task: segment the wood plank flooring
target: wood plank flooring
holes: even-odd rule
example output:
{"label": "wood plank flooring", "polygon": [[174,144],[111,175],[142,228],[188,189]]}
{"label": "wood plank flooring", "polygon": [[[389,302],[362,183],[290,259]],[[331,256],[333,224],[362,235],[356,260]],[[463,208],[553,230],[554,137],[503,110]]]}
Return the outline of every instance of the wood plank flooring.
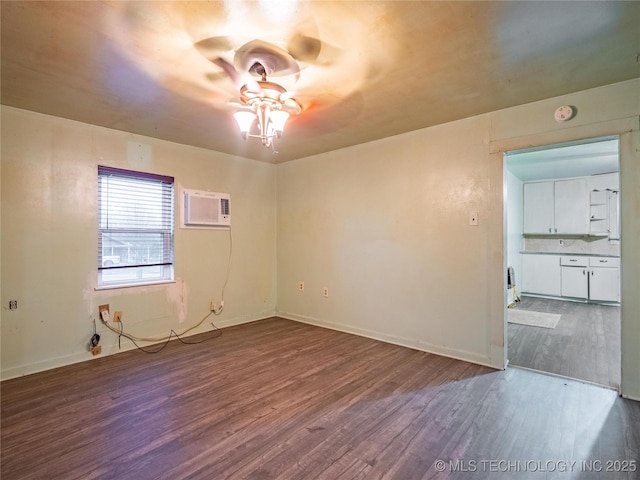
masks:
{"label": "wood plank flooring", "polygon": [[596,383],[618,389],[621,377],[621,358],[620,307],[572,302],[523,296],[515,308],[550,313],[562,314],[561,319],[555,329],[542,328],[508,323],[508,357],[511,365],[524,367]]}
{"label": "wood plank flooring", "polygon": [[[194,346],[172,342],[163,352],[153,355],[132,351],[8,381],[1,383],[1,475],[3,480],[36,479],[286,479],[548,479],[638,479],[636,471],[605,472],[607,462],[620,461],[611,468],[632,470],[640,456],[640,403],[621,399],[611,390],[520,369],[497,370],[279,318],[274,318],[224,329],[222,335]],[[550,470],[564,468],[562,476]]]}

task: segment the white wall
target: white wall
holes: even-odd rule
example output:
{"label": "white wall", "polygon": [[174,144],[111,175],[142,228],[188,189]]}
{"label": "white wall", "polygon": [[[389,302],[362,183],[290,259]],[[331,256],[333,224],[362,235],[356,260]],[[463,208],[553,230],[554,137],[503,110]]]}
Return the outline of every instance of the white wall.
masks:
{"label": "white wall", "polygon": [[[2,111],[2,378],[91,358],[85,349],[98,304],[107,303],[124,312],[125,324],[143,335],[159,334],[201,318],[221,286],[227,238],[207,232],[176,231],[176,283],[170,286],[95,292],[96,240],[96,168],[99,163],[172,175],[183,187],[228,192],[232,195],[234,262],[220,326],[270,316],[276,307],[283,316],[361,334],[501,368],[505,361],[505,295],[506,239],[503,194],[503,151],[621,133],[622,299],[623,359],[622,386],[624,395],[640,398],[640,182],[640,79],[508,109],[275,166],[5,107]],[[554,107],[565,103],[577,106],[579,115],[563,126],[552,121]],[[149,161],[128,160],[128,141],[151,144],[153,155]],[[115,337],[105,333],[106,354],[115,351]],[[479,226],[468,226],[469,211],[479,211]],[[19,300],[19,310],[7,311],[9,298]],[[305,293],[297,292],[298,280],[306,283]],[[321,295],[325,286],[331,290],[328,299]]]}
{"label": "white wall", "polygon": [[[489,116],[480,116],[318,156],[279,165],[277,170],[278,198],[278,312],[287,317],[353,332],[486,364],[492,364],[487,328],[491,312],[486,287],[486,273],[498,259],[490,259],[488,219],[495,214],[490,203],[490,189],[503,187],[490,184],[488,149]],[[479,226],[468,225],[470,211],[479,211]],[[297,281],[305,281],[305,293],[297,291]],[[329,298],[321,297],[324,285],[331,289]]]}
{"label": "white wall", "polygon": [[[623,393],[640,400],[640,307],[639,300],[640,271],[638,267],[640,202],[637,183],[640,170],[637,145],[640,108],[640,79],[525,105],[278,165],[277,176],[278,312],[285,317],[356,333],[502,368],[505,363],[505,297],[506,239],[503,197],[503,152],[512,150],[621,133],[622,208],[623,341],[628,352],[623,355]],[[553,109],[562,104],[576,105],[579,115],[565,125],[553,121]],[[468,226],[468,217],[471,210],[479,210],[479,226]],[[297,281],[305,281],[305,293],[297,290]],[[329,299],[321,296],[325,285],[330,289]]]}
{"label": "white wall", "polygon": [[[98,164],[175,176],[177,199],[179,187],[231,193],[233,257],[223,314],[210,318],[218,327],[273,316],[276,301],[275,202],[275,170],[273,165],[80,123],[2,106],[2,379],[93,358],[86,348],[100,304],[109,303],[112,311],[122,310],[125,328],[138,336],[162,336],[174,329],[179,332],[198,322],[208,313],[211,300],[219,301],[227,266],[229,243],[228,231],[190,230],[175,228],[175,284],[96,291],[97,239],[97,168]],[[99,325],[104,356],[118,351],[116,336]],[[151,156],[137,155],[136,144],[151,145]],[[7,310],[11,299],[18,300],[18,310]],[[209,320],[195,333],[211,330]],[[133,348],[129,342],[123,342],[124,349]]]}

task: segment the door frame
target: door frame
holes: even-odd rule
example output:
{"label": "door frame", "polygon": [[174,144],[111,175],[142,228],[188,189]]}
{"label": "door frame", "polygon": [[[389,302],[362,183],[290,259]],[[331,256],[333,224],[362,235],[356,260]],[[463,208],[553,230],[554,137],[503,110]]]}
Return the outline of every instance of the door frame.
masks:
{"label": "door frame", "polygon": [[[542,281],[542,284],[536,287],[543,296],[545,287],[549,287],[551,291],[546,294],[553,295],[559,294],[562,282],[562,292],[564,296],[564,282],[565,278],[564,273],[569,272],[573,275],[576,274],[576,285],[581,285],[574,295],[568,295],[574,297],[587,299],[589,295],[587,291],[587,280],[584,276],[584,268],[567,267],[560,265],[558,268],[558,273],[562,272],[562,280],[557,276],[557,284],[548,279]],[[620,168],[620,135],[584,139],[581,141],[549,145],[545,145],[535,149],[537,151],[545,151],[600,142],[616,140],[617,144],[616,155],[617,171],[619,174]],[[572,175],[569,177],[534,181],[532,185],[545,184],[557,185],[559,182],[574,181],[579,175]],[[506,213],[512,212],[512,203],[507,180],[505,175],[504,184]],[[545,262],[551,262],[552,258],[545,256],[541,257],[534,255],[526,255],[526,257],[536,257],[537,259],[529,267],[536,270],[538,263]],[[505,152],[503,155],[504,167],[505,172],[509,171],[509,155],[513,153],[518,153],[518,150]],[[520,280],[520,290],[524,292],[524,266],[518,273]],[[505,246],[507,252],[512,251],[513,246],[509,244],[509,235],[507,235],[507,239]],[[606,387],[617,390],[620,394],[620,387],[619,382],[615,387],[607,382]],[[580,191],[578,195],[588,195],[586,184],[582,179],[584,192]],[[509,340],[508,335],[505,339],[505,347],[508,357],[509,351]],[[509,215],[508,214],[504,226],[505,231],[509,230]],[[619,348],[617,352],[618,358],[618,362],[621,362],[621,352]],[[554,373],[540,368],[540,372]],[[554,216],[557,222],[558,215],[558,209]],[[618,324],[621,321],[620,314],[618,314]],[[570,377],[579,380],[585,380],[578,377]],[[588,223],[586,216],[582,221]],[[613,269],[600,269],[603,270],[613,271]],[[526,262],[522,259],[522,266]],[[525,151],[530,151],[533,149],[529,148]],[[507,323],[507,335],[508,333],[508,320]],[[526,187],[528,183],[522,183]],[[619,275],[617,280],[620,282]],[[552,285],[557,288],[551,288]],[[525,215],[522,219],[526,219]],[[573,220],[568,219],[569,222]]]}
{"label": "door frame", "polygon": [[640,281],[640,221],[634,217],[634,205],[640,204],[640,191],[637,187],[640,182],[640,128],[638,116],[511,138],[489,141],[490,177],[495,186],[491,200],[496,212],[503,212],[496,216],[496,230],[488,255],[502,257],[501,270],[490,275],[491,310],[496,312],[488,333],[493,357],[501,356],[503,368],[508,366],[506,285],[507,251],[507,207],[505,191],[506,165],[504,154],[509,151],[548,146],[610,136],[619,136],[620,194],[621,244],[621,381],[619,393],[624,397],[640,400],[640,319],[640,296],[634,288]]}

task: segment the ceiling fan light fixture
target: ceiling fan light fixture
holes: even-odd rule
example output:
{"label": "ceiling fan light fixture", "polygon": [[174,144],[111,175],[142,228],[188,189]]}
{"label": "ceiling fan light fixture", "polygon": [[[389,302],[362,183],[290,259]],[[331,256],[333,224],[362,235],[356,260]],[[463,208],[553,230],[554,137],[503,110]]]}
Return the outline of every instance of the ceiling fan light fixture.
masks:
{"label": "ceiling fan light fixture", "polygon": [[278,110],[270,112],[269,118],[273,126],[276,135],[280,138],[284,130],[285,125],[290,116],[288,112],[281,110]]}
{"label": "ceiling fan light fixture", "polygon": [[[237,111],[234,116],[244,139],[250,137],[259,138],[263,146],[274,148],[273,137],[281,138],[285,125],[289,118],[291,113],[299,114],[302,109],[300,105],[290,92],[278,84],[267,80],[266,71],[260,63],[256,62],[252,65],[250,72],[261,74],[261,80],[257,81],[255,85],[245,84],[240,89],[240,100],[242,110]],[[250,133],[256,119],[258,133]]]}
{"label": "ceiling fan light fixture", "polygon": [[246,139],[248,135],[252,125],[257,117],[255,113],[246,110],[242,110],[234,113],[234,118],[237,123],[243,138]]}
{"label": "ceiling fan light fixture", "polygon": [[[280,99],[279,95],[275,98],[270,94],[266,95],[262,92],[247,98],[244,94],[241,98],[243,106],[254,111],[245,110],[241,110],[234,113],[234,117],[240,129],[243,139],[250,137],[259,138],[264,147],[273,147],[273,141],[274,137],[281,138],[287,121],[290,117],[290,112],[298,114],[301,110],[300,105],[292,98]],[[252,134],[250,132],[254,122],[257,124],[258,133]]]}

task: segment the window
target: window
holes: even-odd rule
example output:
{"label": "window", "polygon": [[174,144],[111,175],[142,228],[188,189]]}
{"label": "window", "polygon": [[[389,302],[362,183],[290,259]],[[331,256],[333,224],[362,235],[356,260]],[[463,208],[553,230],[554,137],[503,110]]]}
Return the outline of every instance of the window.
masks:
{"label": "window", "polygon": [[167,282],[173,280],[174,244],[174,178],[170,177],[99,166],[98,175],[98,288],[116,287]]}

